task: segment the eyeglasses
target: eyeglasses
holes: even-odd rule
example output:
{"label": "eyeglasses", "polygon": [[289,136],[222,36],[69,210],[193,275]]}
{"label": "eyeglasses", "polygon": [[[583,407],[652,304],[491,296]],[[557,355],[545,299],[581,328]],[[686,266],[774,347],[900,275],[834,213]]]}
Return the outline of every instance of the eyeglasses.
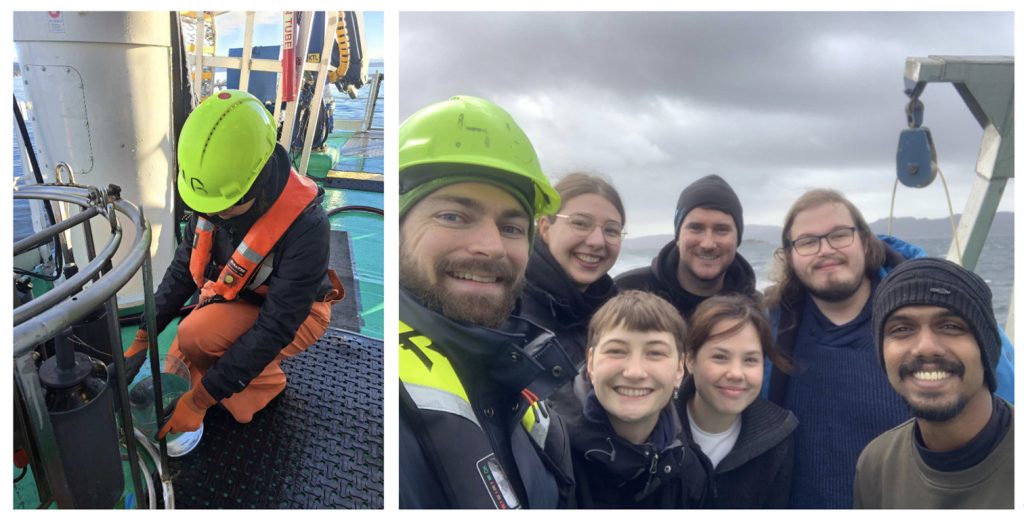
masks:
{"label": "eyeglasses", "polygon": [[823,235],[811,236],[804,236],[789,242],[789,244],[800,256],[808,256],[816,254],[820,251],[821,243],[821,239],[825,239],[833,249],[839,249],[847,247],[853,243],[857,227],[841,227]]}
{"label": "eyeglasses", "polygon": [[576,233],[584,236],[588,235],[593,231],[595,227],[600,227],[605,240],[610,243],[619,243],[626,234],[620,223],[613,221],[606,221],[603,225],[598,226],[593,217],[587,214],[579,213],[574,213],[570,215],[558,214],[554,217],[567,219],[570,227]]}

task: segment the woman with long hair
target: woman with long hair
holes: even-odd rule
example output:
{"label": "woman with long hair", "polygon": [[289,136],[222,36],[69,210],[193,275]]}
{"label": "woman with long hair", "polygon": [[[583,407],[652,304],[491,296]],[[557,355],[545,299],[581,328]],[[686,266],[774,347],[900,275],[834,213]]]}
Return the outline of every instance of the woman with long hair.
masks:
{"label": "woman with long hair", "polygon": [[[617,260],[624,234],[625,215],[622,201],[616,189],[607,181],[597,176],[584,173],[572,173],[559,181],[555,186],[561,197],[561,206],[555,215],[540,218],[537,227],[537,235],[527,267],[521,315],[553,332],[578,369],[582,368],[585,357],[588,322],[598,308],[619,292],[608,273]],[[579,414],[581,396],[575,394],[572,385],[565,385],[548,402],[563,417],[570,418]]]}

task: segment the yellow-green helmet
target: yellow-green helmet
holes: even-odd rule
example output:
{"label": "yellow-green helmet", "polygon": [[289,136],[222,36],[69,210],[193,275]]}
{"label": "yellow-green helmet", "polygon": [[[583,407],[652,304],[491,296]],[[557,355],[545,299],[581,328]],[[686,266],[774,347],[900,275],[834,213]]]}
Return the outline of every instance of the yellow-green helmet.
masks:
{"label": "yellow-green helmet", "polygon": [[257,98],[246,92],[238,90],[223,90],[208,97],[193,110],[182,127],[177,149],[178,171],[177,187],[182,200],[193,210],[203,213],[215,213],[231,207],[246,194],[273,153],[276,145],[276,128],[271,114]]}
{"label": "yellow-green helmet", "polygon": [[408,118],[399,129],[399,171],[400,215],[404,215],[420,199],[442,187],[459,182],[487,182],[500,185],[515,196],[534,217],[553,214],[560,206],[560,198],[541,169],[536,153],[527,136],[507,112],[490,101],[470,96],[455,96],[448,100],[425,107]]}

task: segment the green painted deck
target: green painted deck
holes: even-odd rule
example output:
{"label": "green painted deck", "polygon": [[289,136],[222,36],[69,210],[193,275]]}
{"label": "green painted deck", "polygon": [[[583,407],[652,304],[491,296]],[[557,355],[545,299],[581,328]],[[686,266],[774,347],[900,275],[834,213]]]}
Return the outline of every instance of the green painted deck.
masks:
{"label": "green painted deck", "polygon": [[[383,216],[361,211],[345,211],[331,217],[331,231],[343,231],[347,233],[351,249],[352,272],[357,285],[360,316],[363,324],[361,330],[352,331],[377,339],[383,339],[383,303],[384,299],[383,280],[384,263],[383,256]],[[334,208],[346,206],[368,206],[378,208],[383,208],[383,193],[331,189],[327,188],[324,203],[325,208]],[[347,297],[351,297],[351,288],[346,287]]]}

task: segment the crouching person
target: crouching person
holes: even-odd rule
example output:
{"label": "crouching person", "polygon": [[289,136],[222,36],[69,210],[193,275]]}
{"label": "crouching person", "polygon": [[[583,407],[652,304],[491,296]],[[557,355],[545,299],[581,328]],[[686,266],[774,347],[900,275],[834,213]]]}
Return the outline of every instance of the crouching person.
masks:
{"label": "crouching person", "polygon": [[1014,447],[1013,406],[993,394],[996,388],[995,368],[1001,353],[1001,343],[989,288],[978,275],[946,260],[924,257],[902,263],[879,285],[873,306],[873,327],[879,355],[889,382],[911,409],[913,418],[875,438],[862,452],[857,463],[853,506],[861,508],[1014,508]]}
{"label": "crouching person", "polygon": [[[198,105],[184,123],[178,143],[178,193],[194,213],[155,294],[157,332],[165,328],[188,298],[200,289],[199,305],[180,324],[168,354],[182,360],[191,371],[191,389],[181,396],[158,436],[198,430],[209,408],[218,402],[240,423],[247,423],[285,388],[287,380],[279,361],[304,351],[324,333],[330,321],[331,304],[344,294],[336,275],[329,268],[329,221],[320,203],[324,192],[311,181],[293,172],[286,150],[276,143],[276,128],[271,115],[255,97],[243,91],[225,90],[211,96]],[[141,330],[126,353],[129,379],[134,378],[146,357],[147,331]]]}
{"label": "crouching person", "polygon": [[683,343],[686,335],[685,323],[676,309],[665,300],[651,293],[631,290],[614,297],[596,312],[589,325],[586,370],[592,387],[583,404],[583,415],[570,425],[570,436],[576,480],[577,505],[582,508],[699,508],[705,498],[708,480],[707,470],[693,451],[686,446],[682,423],[672,402],[684,375]]}

